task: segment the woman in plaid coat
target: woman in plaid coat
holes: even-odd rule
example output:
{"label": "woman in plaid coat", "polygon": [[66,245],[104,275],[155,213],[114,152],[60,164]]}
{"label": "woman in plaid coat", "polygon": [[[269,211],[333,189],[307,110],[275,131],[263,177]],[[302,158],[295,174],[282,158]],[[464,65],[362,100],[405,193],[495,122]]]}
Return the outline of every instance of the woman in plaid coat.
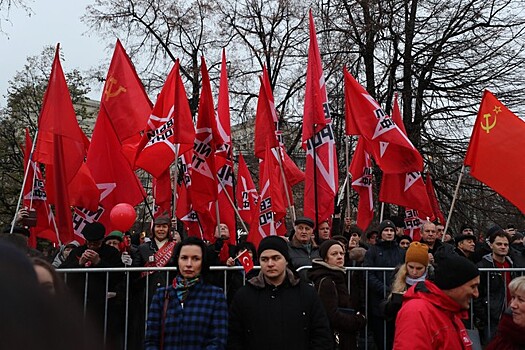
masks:
{"label": "woman in plaid coat", "polygon": [[202,350],[226,349],[228,326],[228,315],[227,306],[223,291],[219,288],[205,283],[202,276],[208,271],[206,256],[206,244],[201,240],[191,236],[177,246],[174,253],[174,257],[178,264],[178,273],[171,286],[158,289],[153,298],[148,315],[145,345],[146,350],[160,349],[165,350]]}

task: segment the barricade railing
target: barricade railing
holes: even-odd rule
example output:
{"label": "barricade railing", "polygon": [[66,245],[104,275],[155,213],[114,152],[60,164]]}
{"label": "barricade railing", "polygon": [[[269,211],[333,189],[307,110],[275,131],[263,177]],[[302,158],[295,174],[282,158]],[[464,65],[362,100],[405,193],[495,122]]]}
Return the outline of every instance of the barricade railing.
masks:
{"label": "barricade railing", "polygon": [[[83,297],[82,303],[84,315],[88,313],[90,298],[90,276],[105,274],[104,290],[97,292],[102,294],[104,298],[103,336],[105,343],[108,337],[109,315],[111,303],[113,298],[118,297],[124,304],[122,309],[117,309],[117,312],[123,312],[123,319],[121,340],[118,347],[126,350],[130,348],[136,349],[142,348],[142,344],[134,344],[130,347],[129,340],[130,333],[137,332],[137,329],[130,330],[130,314],[137,315],[141,313],[136,310],[137,306],[143,306],[143,336],[146,331],[146,322],[149,306],[147,301],[153,296],[149,294],[150,278],[154,272],[164,273],[165,288],[171,283],[170,276],[175,274],[177,267],[122,267],[120,268],[79,268],[57,269],[58,273],[62,275],[66,285],[70,285],[71,275],[83,274],[85,279],[83,281]],[[347,286],[350,294],[353,288],[364,288],[361,293],[364,297],[362,304],[365,316],[369,319],[370,307],[369,273],[373,271],[382,272],[382,280],[386,282],[388,274],[393,272],[396,268],[370,267],[346,267],[347,279]],[[511,273],[511,279],[525,274],[525,268],[480,268],[480,274],[487,276],[491,273],[496,273],[495,277],[500,276],[507,286],[507,271]],[[226,297],[228,294],[228,275],[235,272],[243,274],[243,266],[228,267],[222,266],[211,266],[210,270],[215,273],[223,271],[222,286]],[[491,308],[491,278],[481,278],[486,285],[486,289],[480,285],[480,289],[486,290],[486,301],[487,319],[490,320]],[[360,348],[369,349],[369,328],[367,323],[364,332],[360,337]],[[140,279],[143,283],[143,291],[139,290],[138,299],[132,295],[133,286],[137,284]],[[118,291],[110,290],[110,280],[116,275],[120,284]],[[473,329],[474,309],[471,301],[470,316],[470,321]],[[131,301],[137,302],[141,297],[144,305],[130,305]],[[387,298],[387,284],[383,285],[383,298]],[[488,322],[486,331],[490,334],[494,327]],[[304,266],[296,270],[299,272],[310,269],[312,266]],[[362,274],[352,277],[352,272],[362,272]],[[386,334],[386,320],[383,326],[384,334]],[[246,284],[246,279],[242,277],[242,284]],[[151,273],[140,277],[143,272]],[[384,344],[386,348],[386,339],[384,339]],[[260,269],[256,265],[254,269]],[[355,279],[362,279],[360,282]]]}

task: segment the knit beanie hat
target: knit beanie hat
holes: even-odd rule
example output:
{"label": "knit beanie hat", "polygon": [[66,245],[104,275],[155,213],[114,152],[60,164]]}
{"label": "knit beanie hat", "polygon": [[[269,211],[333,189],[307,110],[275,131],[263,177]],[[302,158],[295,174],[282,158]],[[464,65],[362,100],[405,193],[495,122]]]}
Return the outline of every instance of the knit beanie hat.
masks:
{"label": "knit beanie hat", "polygon": [[464,284],[480,275],[479,271],[476,265],[465,257],[456,255],[452,255],[441,259],[435,269],[434,283],[442,290],[448,290],[456,288]]}
{"label": "knit beanie hat", "polygon": [[83,237],[84,235],[85,240],[90,241],[96,241],[101,240],[104,238],[106,230],[104,225],[98,222],[92,222],[94,223],[89,223],[85,225],[84,229],[82,231]]}
{"label": "knit beanie hat", "polygon": [[121,243],[123,240],[123,236],[124,236],[122,232],[117,230],[113,231],[104,238],[104,242],[105,241],[112,239],[116,239],[120,241]]}
{"label": "knit beanie hat", "polygon": [[379,234],[381,234],[384,229],[388,227],[392,228],[395,232],[396,228],[396,227],[394,223],[390,220],[384,220],[380,223],[379,228]]}
{"label": "knit beanie hat", "polygon": [[271,249],[275,250],[282,254],[288,262],[290,260],[288,248],[288,245],[284,238],[277,236],[268,236],[262,239],[257,250],[257,256],[261,256],[262,252],[266,250]]}
{"label": "knit beanie hat", "polygon": [[420,263],[426,267],[429,262],[428,250],[428,246],[419,242],[412,242],[406,252],[405,259],[405,263],[412,262],[416,262]]}
{"label": "knit beanie hat", "polygon": [[[329,249],[330,249],[330,247],[337,244],[341,246],[342,246],[342,243],[339,241],[334,239],[330,239],[325,241],[320,245],[319,250],[319,252],[321,259],[325,260],[326,257]],[[343,246],[343,250],[344,252],[344,248]]]}

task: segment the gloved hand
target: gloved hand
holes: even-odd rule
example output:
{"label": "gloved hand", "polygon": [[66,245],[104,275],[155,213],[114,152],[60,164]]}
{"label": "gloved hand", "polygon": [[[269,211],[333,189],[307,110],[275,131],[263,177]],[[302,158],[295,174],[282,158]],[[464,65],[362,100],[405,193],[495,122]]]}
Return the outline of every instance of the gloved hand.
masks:
{"label": "gloved hand", "polygon": [[216,252],[220,252],[221,249],[224,243],[224,240],[221,238],[217,238],[216,242],[214,244],[214,249]]}
{"label": "gloved hand", "polygon": [[129,266],[132,264],[132,259],[130,255],[126,252],[123,252],[121,256],[121,260],[124,265]]}

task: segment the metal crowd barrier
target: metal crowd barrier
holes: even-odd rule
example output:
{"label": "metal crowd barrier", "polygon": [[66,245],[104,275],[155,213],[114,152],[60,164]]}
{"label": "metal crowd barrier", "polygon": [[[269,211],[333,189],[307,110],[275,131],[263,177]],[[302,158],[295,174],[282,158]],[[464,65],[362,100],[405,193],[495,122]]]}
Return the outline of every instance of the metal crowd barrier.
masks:
{"label": "metal crowd barrier", "polygon": [[[126,350],[129,348],[128,337],[130,331],[138,331],[129,329],[130,299],[130,288],[135,281],[132,281],[130,275],[143,272],[164,272],[166,275],[166,287],[172,282],[167,278],[169,273],[178,270],[174,267],[153,268],[151,267],[127,267],[125,268],[86,268],[64,269],[57,269],[57,272],[62,275],[65,283],[68,284],[68,276],[71,274],[85,274],[83,306],[84,315],[86,315],[88,304],[87,296],[88,292],[90,274],[94,273],[99,274],[106,273],[105,295],[109,297],[105,299],[104,312],[104,328],[103,335],[105,343],[108,335],[108,303],[110,294],[109,286],[110,274],[119,273],[124,273],[125,287],[124,329],[123,336],[122,349]],[[368,320],[369,308],[369,271],[381,271],[383,274],[383,282],[387,277],[387,273],[391,273],[396,268],[366,267],[346,267],[347,279],[347,286],[350,294],[353,288],[357,288],[352,281],[352,272],[356,272],[360,271],[364,273],[364,305],[365,315]],[[515,268],[511,269],[495,268],[479,268],[481,274],[488,274],[492,272],[498,273],[504,280],[507,286],[506,275],[501,272],[510,271],[515,277],[525,275],[525,268]],[[226,297],[228,291],[228,274],[232,272],[242,272],[244,267],[238,266],[233,267],[215,266],[211,266],[210,271],[222,271],[224,275],[223,282],[223,288]],[[364,332],[365,333],[360,335],[360,346],[367,350],[372,346],[369,341],[368,323]],[[490,278],[486,278],[487,302],[487,309],[488,321],[490,318]],[[145,300],[149,300],[149,280],[151,275],[147,275],[145,286]],[[144,307],[144,319],[147,319],[149,305],[146,301]],[[471,301],[470,313],[470,317],[472,328],[473,312],[473,304]],[[305,266],[297,270],[299,271],[310,269],[312,266]],[[133,344],[135,348],[143,348],[143,344]],[[387,296],[386,284],[383,293],[385,299]],[[490,320],[487,325],[489,334],[491,330]],[[384,321],[384,329],[386,335],[386,321]],[[143,331],[146,332],[146,322]],[[259,265],[253,268],[260,269]],[[243,279],[243,285],[247,282]],[[386,338],[384,344],[386,348]]]}

